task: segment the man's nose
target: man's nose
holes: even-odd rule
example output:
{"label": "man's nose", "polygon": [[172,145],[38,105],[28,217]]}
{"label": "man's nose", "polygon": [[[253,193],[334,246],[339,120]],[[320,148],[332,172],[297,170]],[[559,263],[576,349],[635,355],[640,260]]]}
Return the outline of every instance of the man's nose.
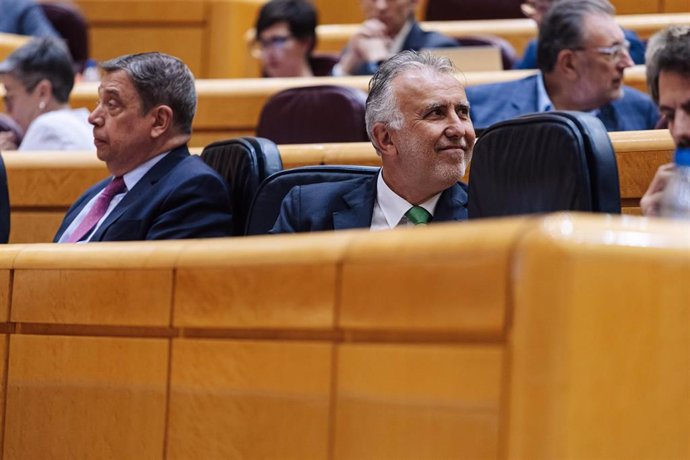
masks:
{"label": "man's nose", "polygon": [[677,110],[675,114],[673,122],[669,123],[670,132],[675,143],[679,146],[690,146],[690,113],[683,110]]}

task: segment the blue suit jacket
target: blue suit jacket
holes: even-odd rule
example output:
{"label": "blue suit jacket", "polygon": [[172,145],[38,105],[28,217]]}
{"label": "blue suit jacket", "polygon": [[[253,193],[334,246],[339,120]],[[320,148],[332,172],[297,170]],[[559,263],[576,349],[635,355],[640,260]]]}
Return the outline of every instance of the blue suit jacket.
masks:
{"label": "blue suit jacket", "polygon": [[[280,213],[271,233],[283,233],[349,229],[370,227],[377,193],[376,186],[378,175],[338,182],[312,184],[293,187],[283,200]],[[467,186],[462,183],[458,183],[442,192],[436,207],[432,222],[467,220]]]}
{"label": "blue suit jacket", "polygon": [[41,7],[33,0],[0,0],[0,32],[36,36],[44,36],[59,37],[59,35],[50,22],[45,16]]}
{"label": "blue suit jacket", "polygon": [[[541,77],[541,73],[519,80],[467,87],[466,92],[471,108],[471,118],[475,128],[483,129],[497,122],[516,117],[524,114],[537,112],[538,84],[537,79]],[[633,88],[624,86],[624,93],[623,97],[601,107],[597,116],[603,123],[608,131],[621,131],[654,129],[659,117],[658,109],[649,96]]]}
{"label": "blue suit jacket", "polygon": [[[645,64],[645,55],[646,45],[634,31],[623,29],[625,39],[630,42],[630,54],[634,63],[640,65]],[[517,69],[534,69],[538,68],[537,63],[537,38],[530,40],[525,50],[523,57],[515,63],[514,68]]]}
{"label": "blue suit jacket", "polygon": [[[459,46],[458,42],[454,39],[436,32],[423,30],[415,20],[403,44],[402,51],[409,50],[418,51],[425,48],[434,48],[455,47]],[[370,75],[375,73],[378,69],[380,63],[370,62],[363,65],[356,70],[355,75]]]}
{"label": "blue suit jacket", "polygon": [[[185,145],[173,150],[151,168],[117,205],[93,235],[90,241],[117,241],[174,239],[229,236],[232,230],[231,201],[225,180],[196,156],[191,156]],[[110,177],[87,190],[69,209],[54,239],[56,243],[85,205],[110,182]]]}

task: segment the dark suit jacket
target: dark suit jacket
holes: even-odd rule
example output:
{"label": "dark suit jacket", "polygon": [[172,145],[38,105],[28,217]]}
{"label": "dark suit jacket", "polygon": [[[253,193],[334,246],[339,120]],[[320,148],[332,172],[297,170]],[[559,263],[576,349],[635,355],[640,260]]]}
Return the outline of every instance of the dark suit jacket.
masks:
{"label": "dark suit jacket", "polygon": [[[370,227],[377,193],[376,185],[378,175],[344,181],[295,186],[286,196],[281,205],[281,211],[271,233],[283,233],[349,229]],[[467,186],[462,183],[458,183],[442,192],[435,210],[432,222],[467,220]]]}
{"label": "dark suit jacket", "polygon": [[[196,238],[229,236],[232,230],[231,201],[225,180],[196,156],[190,156],[186,145],[174,149],[150,169],[116,206],[92,237],[90,241],[118,241]],[[54,239],[56,243],[64,232],[86,204],[110,182],[109,178],[88,189],[69,209]]]}
{"label": "dark suit jacket", "polygon": [[[403,43],[402,51],[409,50],[418,51],[425,48],[434,48],[455,47],[459,46],[458,42],[454,39],[432,31],[426,31],[420,28],[419,24],[415,21]],[[355,75],[370,75],[375,73],[378,69],[379,63],[372,62],[364,64],[356,70]]]}
{"label": "dark suit jacket", "polygon": [[[466,92],[471,108],[471,118],[475,128],[483,129],[497,122],[516,117],[524,114],[537,112],[538,95],[537,88],[537,79],[541,77],[541,73],[519,80],[467,87]],[[621,131],[654,129],[659,119],[658,109],[649,96],[633,88],[624,86],[624,93],[623,97],[601,107],[597,116],[603,123],[608,131]]]}

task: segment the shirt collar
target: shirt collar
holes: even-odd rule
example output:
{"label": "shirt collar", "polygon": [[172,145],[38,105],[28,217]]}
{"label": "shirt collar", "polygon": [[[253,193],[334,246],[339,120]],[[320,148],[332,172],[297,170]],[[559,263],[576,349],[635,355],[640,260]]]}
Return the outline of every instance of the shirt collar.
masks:
{"label": "shirt collar", "polygon": [[[408,202],[403,198],[396,194],[384,181],[382,172],[380,172],[377,179],[377,201],[390,228],[394,228],[398,225],[405,214],[413,205]],[[419,205],[425,209],[433,216],[436,205],[442,192],[440,192]]]}
{"label": "shirt collar", "polygon": [[391,43],[390,50],[391,54],[396,54],[402,51],[403,45],[405,40],[411,29],[413,25],[413,20],[410,19],[406,22],[398,33],[394,38]]}
{"label": "shirt collar", "polygon": [[539,73],[537,80],[537,112],[545,112],[550,111],[555,109],[552,102],[550,99],[545,87],[543,74]]}
{"label": "shirt collar", "polygon": [[133,189],[134,187],[145,174],[166,155],[171,151],[166,151],[152,158],[141,164],[132,170],[124,174],[123,178],[128,191]]}
{"label": "shirt collar", "polygon": [[[537,112],[546,112],[551,111],[555,109],[552,102],[549,97],[545,87],[543,74],[540,71],[538,79],[537,77]],[[597,117],[600,113],[600,109],[598,108],[591,111],[585,112]]]}

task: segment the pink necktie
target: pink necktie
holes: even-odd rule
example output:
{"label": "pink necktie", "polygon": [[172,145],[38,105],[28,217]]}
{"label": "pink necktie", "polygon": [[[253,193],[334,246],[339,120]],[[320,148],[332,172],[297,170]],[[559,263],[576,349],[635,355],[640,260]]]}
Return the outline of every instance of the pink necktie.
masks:
{"label": "pink necktie", "polygon": [[79,241],[92,230],[92,229],[103,216],[107,210],[112,199],[116,195],[125,191],[126,187],[122,176],[118,176],[113,179],[111,183],[106,186],[96,200],[94,204],[77,227],[68,238],[66,242],[75,242]]}

